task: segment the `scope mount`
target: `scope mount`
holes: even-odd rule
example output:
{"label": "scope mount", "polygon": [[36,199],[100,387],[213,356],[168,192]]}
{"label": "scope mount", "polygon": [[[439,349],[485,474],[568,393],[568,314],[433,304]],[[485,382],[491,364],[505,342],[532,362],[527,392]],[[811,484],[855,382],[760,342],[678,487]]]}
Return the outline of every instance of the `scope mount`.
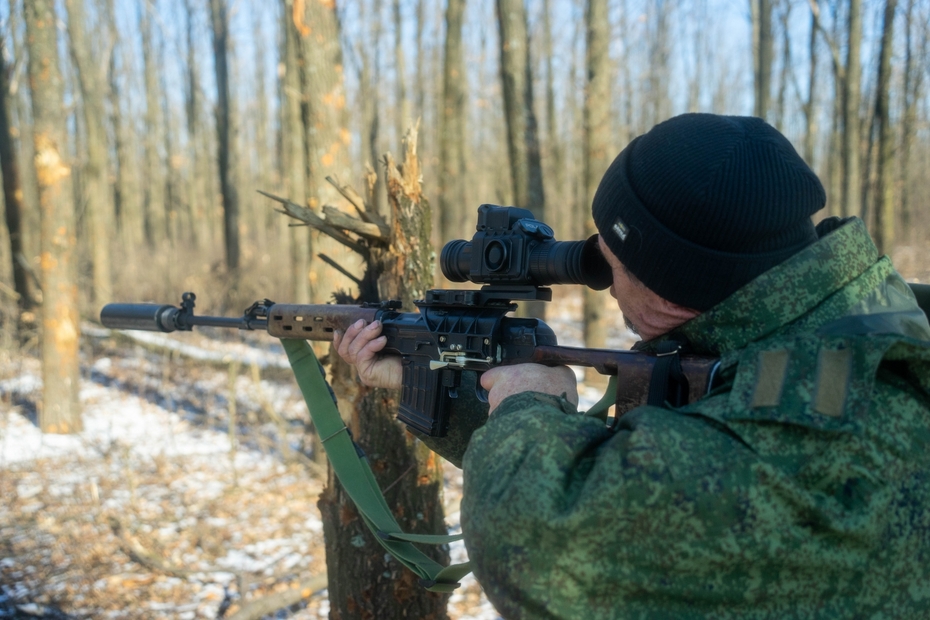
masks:
{"label": "scope mount", "polygon": [[489,306],[516,307],[515,301],[552,301],[552,289],[547,287],[540,287],[529,285],[487,285],[479,289],[432,289],[427,291],[424,299],[418,302],[417,305],[434,306],[461,306],[472,307]]}

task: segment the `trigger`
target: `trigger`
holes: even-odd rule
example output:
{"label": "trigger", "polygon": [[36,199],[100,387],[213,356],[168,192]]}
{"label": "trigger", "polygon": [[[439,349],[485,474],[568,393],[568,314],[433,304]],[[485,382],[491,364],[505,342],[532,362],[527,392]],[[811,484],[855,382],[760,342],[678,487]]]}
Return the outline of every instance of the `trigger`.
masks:
{"label": "trigger", "polygon": [[483,403],[488,403],[488,390],[482,387],[480,383],[476,383],[475,389],[475,393],[478,400]]}

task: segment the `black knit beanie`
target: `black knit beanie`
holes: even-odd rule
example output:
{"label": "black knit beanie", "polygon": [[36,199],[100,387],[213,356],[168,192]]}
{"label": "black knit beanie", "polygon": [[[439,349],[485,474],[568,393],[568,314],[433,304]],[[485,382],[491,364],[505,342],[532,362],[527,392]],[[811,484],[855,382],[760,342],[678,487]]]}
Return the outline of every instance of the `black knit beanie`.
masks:
{"label": "black knit beanie", "polygon": [[669,301],[701,311],[709,309],[758,276],[818,239],[810,216],[825,205],[824,186],[783,135],[759,118],[687,113],[664,122],[631,142],[616,158],[603,177],[593,200],[592,211],[597,229],[613,253],[646,286]]}

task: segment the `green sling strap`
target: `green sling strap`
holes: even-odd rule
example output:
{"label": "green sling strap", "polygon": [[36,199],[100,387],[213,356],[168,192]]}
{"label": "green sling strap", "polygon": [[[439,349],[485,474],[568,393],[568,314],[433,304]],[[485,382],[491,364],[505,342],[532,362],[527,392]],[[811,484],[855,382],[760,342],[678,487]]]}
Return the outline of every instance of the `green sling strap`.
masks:
{"label": "green sling strap", "polygon": [[306,341],[295,339],[281,339],[282,343],[314,424],[336,475],[357,507],[366,525],[375,535],[376,540],[396,559],[419,577],[421,585],[434,592],[451,592],[458,586],[461,579],[470,572],[470,564],[466,563],[443,567],[415,547],[412,543],[445,544],[462,539],[461,535],[452,536],[404,534],[394,518],[366,460],[352,439],[339,413],[314,352]]}

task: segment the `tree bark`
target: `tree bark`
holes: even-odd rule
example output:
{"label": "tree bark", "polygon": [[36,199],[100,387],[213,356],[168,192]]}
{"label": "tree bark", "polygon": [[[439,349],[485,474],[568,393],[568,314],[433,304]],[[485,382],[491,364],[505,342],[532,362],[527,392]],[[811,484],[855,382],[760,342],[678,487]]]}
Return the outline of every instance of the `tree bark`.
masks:
{"label": "tree bark", "polygon": [[916,59],[926,54],[928,37],[926,29],[921,32],[919,49],[915,50],[913,37],[915,0],[908,0],[905,18],[905,39],[906,47],[905,56],[902,107],[900,162],[899,168],[901,193],[900,205],[902,230],[910,231],[913,216],[912,212],[910,180],[911,155],[917,124],[917,104],[922,89],[923,77],[922,64]]}
{"label": "tree bark", "polygon": [[443,72],[443,90],[441,114],[439,174],[439,217],[441,238],[444,243],[461,236],[466,217],[473,212],[467,201],[464,145],[466,140],[465,127],[466,84],[463,57],[462,32],[465,0],[448,0],[446,8],[446,33]]}
{"label": "tree bark", "polygon": [[[283,5],[282,26],[284,33],[284,69],[281,108],[282,116],[282,151],[283,177],[287,194],[291,200],[303,206],[307,206],[307,194],[306,190],[307,170],[305,154],[305,137],[301,109],[301,88],[298,45],[299,41],[293,18],[295,0],[284,0]],[[291,262],[291,289],[296,303],[310,303],[309,261],[310,257],[310,228],[292,227],[288,230]]]}
{"label": "tree bark", "polygon": [[63,85],[58,63],[56,28],[57,20],[54,0],[33,0],[24,4],[29,54],[28,70],[32,95],[34,159],[39,186],[41,259],[40,270],[43,289],[41,346],[42,356],[43,400],[39,415],[42,432],[69,433],[80,431],[82,427],[79,398],[79,321],[76,261],[75,211],[71,183],[71,165],[67,158],[67,133]]}
{"label": "tree bark", "polygon": [[890,116],[890,95],[891,61],[893,43],[894,23],[897,0],[885,0],[884,16],[877,81],[877,89],[874,122],[876,127],[878,155],[876,181],[874,192],[874,206],[876,227],[873,235],[880,253],[890,252],[895,237],[894,180],[894,144]]}
{"label": "tree bark", "polygon": [[[343,206],[347,204],[326,178],[345,179],[350,177],[348,148],[351,138],[348,127],[339,24],[337,19],[335,3],[306,0],[295,0],[293,16],[300,44],[302,94],[306,105],[306,115],[304,119],[308,173],[306,189],[309,208],[318,212],[324,205]],[[311,272],[312,300],[319,302],[329,301],[337,289],[350,290],[355,284],[320,261],[314,261],[311,256]],[[351,271],[358,270],[358,260],[329,239],[320,238],[314,245],[314,252],[326,254]]]}
{"label": "tree bark", "polygon": [[152,247],[158,247],[167,236],[165,194],[165,175],[158,146],[163,143],[162,126],[160,119],[160,100],[157,74],[158,62],[154,48],[152,19],[149,13],[151,8],[142,0],[140,7],[140,23],[144,69],[145,102],[146,100],[144,145],[145,151],[145,192],[143,216],[146,241]]}
{"label": "tree bark", "polygon": [[[331,618],[446,618],[448,596],[429,592],[418,585],[416,576],[387,555],[362,522],[356,508],[330,471],[330,479],[318,503],[324,524]],[[367,454],[380,487],[385,490],[398,522],[405,531],[436,534],[445,532],[441,498],[442,481],[440,459],[404,430],[394,419],[399,399],[398,392],[359,386],[354,369],[331,357],[337,363],[332,367],[334,391],[340,395],[341,409],[357,442]],[[396,165],[390,155],[386,155],[389,201],[393,223],[389,245],[372,246],[364,282],[376,283],[376,289],[362,286],[362,300],[399,299],[408,310],[412,307],[412,300],[422,298],[431,281],[433,268],[429,205],[421,194],[415,132],[410,132],[402,165]],[[442,547],[423,548],[439,563],[448,563],[448,554]]]}
{"label": "tree bark", "polygon": [[[589,210],[600,181],[611,162],[610,143],[610,119],[611,103],[609,47],[610,37],[607,0],[586,0],[586,81],[583,113],[584,125],[584,161],[585,203]],[[586,347],[601,348],[605,346],[607,331],[604,293],[584,287],[584,342]],[[585,235],[589,236],[598,233],[590,214],[586,214]],[[598,385],[607,383],[602,376],[593,372],[585,372],[586,380]]]}
{"label": "tree bark", "polygon": [[843,92],[843,120],[842,151],[843,173],[842,200],[842,214],[846,216],[853,215],[862,216],[861,193],[860,162],[861,135],[859,110],[861,97],[860,92],[861,72],[860,55],[862,31],[861,18],[861,0],[849,0],[848,40],[844,87]]}
{"label": "tree bark", "polygon": [[410,125],[410,107],[406,92],[406,66],[402,40],[402,17],[400,0],[393,0],[393,14],[395,35],[394,44],[396,91],[395,124],[395,130],[398,147],[400,145],[406,130]]}
{"label": "tree bark", "polygon": [[808,96],[803,105],[803,111],[805,119],[805,128],[803,142],[803,157],[811,168],[816,170],[815,161],[815,148],[818,129],[818,124],[816,114],[816,103],[819,90],[819,73],[818,69],[819,55],[817,22],[817,18],[812,15],[808,45],[809,67]]}
{"label": "tree bark", "polygon": [[530,75],[529,44],[525,7],[522,0],[497,0],[498,19],[500,35],[500,65],[507,130],[508,148],[515,206],[531,209],[538,219],[545,219],[544,200],[540,169],[534,169],[533,151],[535,147],[538,160],[538,140],[535,134],[536,124],[532,98],[532,81],[528,79]]}
{"label": "tree bark", "polygon": [[239,219],[239,207],[237,191],[233,182],[233,163],[235,159],[235,141],[233,134],[228,66],[228,49],[229,27],[228,9],[226,0],[210,0],[210,5],[215,72],[217,87],[217,100],[216,113],[218,168],[223,207],[224,235],[224,242],[227,271],[232,272],[238,271],[240,259]]}
{"label": "tree bark", "polygon": [[36,296],[36,286],[27,269],[27,261],[23,235],[23,204],[20,172],[10,122],[9,68],[7,64],[4,44],[0,40],[0,166],[2,170],[5,220],[10,242],[10,259],[15,291],[19,296],[17,303],[19,314],[17,321],[17,330],[22,337],[24,330],[34,325],[34,321],[27,321],[37,303]]}
{"label": "tree bark", "polygon": [[92,298],[97,308],[112,301],[112,273],[110,259],[112,252],[111,242],[114,219],[112,200],[108,185],[108,148],[105,124],[106,115],[104,107],[104,71],[107,65],[95,59],[95,55],[85,34],[85,16],[83,0],[67,0],[68,24],[72,55],[77,66],[86,132],[87,150],[83,173],[84,198],[86,202],[85,219],[89,220],[86,226],[90,234],[89,244],[91,248],[92,276]]}
{"label": "tree bark", "polygon": [[768,115],[770,98],[772,69],[774,54],[773,13],[773,0],[750,0],[753,5],[751,11],[754,19],[753,30],[757,37],[757,44],[754,49],[754,115],[767,120]]}

